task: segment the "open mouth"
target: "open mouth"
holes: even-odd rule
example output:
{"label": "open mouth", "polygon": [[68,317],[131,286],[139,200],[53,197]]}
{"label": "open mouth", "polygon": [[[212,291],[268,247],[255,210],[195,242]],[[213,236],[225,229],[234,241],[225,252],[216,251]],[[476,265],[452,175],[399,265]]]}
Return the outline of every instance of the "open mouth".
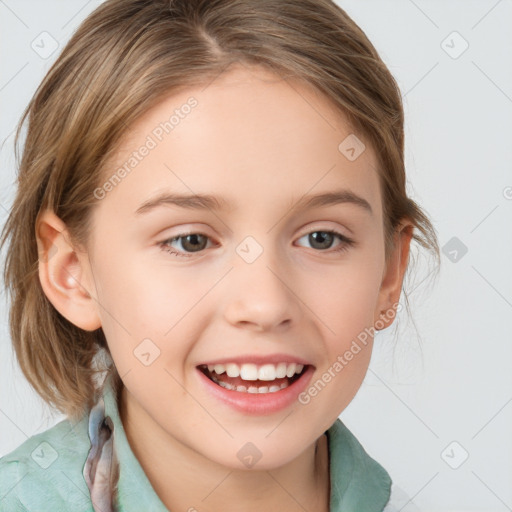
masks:
{"label": "open mouth", "polygon": [[293,363],[266,364],[262,365],[248,364],[239,365],[232,363],[227,364],[203,365],[197,367],[203,373],[212,381],[219,386],[230,391],[245,393],[259,393],[261,394],[278,392],[288,387],[300,378],[306,371],[309,365],[305,365]]}

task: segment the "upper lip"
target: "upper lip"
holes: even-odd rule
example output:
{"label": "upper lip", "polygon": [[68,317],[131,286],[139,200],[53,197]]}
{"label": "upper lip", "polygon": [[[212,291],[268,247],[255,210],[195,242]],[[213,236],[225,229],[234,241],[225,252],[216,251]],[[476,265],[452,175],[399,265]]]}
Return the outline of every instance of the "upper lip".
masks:
{"label": "upper lip", "polygon": [[283,354],[273,354],[271,355],[253,355],[233,356],[206,361],[197,366],[206,365],[225,364],[232,363],[240,365],[246,363],[259,365],[285,363],[292,363],[301,364],[305,366],[310,364],[307,360],[293,355]]}

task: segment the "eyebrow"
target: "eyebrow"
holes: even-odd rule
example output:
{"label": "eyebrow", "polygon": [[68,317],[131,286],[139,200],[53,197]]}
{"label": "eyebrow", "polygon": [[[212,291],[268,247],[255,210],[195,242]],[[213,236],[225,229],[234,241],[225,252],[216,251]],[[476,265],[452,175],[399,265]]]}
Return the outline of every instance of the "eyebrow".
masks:
{"label": "eyebrow", "polygon": [[[164,192],[154,198],[147,200],[136,210],[135,214],[143,214],[162,206],[176,206],[188,209],[221,211],[226,209],[231,205],[225,199],[207,194],[177,194]],[[300,198],[298,202],[293,206],[293,209],[303,210],[346,203],[358,206],[366,211],[369,215],[373,215],[372,207],[368,201],[349,190],[335,190],[335,191],[323,193],[315,195],[306,195]]]}

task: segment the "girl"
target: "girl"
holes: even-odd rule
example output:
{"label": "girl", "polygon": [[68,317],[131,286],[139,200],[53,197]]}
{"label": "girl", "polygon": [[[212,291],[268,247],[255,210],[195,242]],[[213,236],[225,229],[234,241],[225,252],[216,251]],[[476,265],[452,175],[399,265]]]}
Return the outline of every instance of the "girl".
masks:
{"label": "girl", "polygon": [[146,511],[250,511],[373,512],[392,509],[390,476],[363,448],[338,417],[356,394],[368,368],[375,331],[391,326],[397,311],[412,238],[439,257],[435,229],[405,190],[403,111],[398,86],[370,42],[344,11],[329,0],[107,0],[82,23],[42,82],[18,127],[28,118],[28,130],[20,166],[17,195],[1,241],[9,242],[4,278],[11,296],[10,331],[21,369],[39,394],[68,418],[32,438],[0,460],[1,510]]}

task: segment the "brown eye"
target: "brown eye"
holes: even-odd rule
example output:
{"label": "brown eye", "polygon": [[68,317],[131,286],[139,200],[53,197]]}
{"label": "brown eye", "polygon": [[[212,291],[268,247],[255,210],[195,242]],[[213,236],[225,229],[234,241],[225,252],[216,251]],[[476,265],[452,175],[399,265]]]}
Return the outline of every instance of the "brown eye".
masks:
{"label": "brown eye", "polygon": [[[166,240],[160,243],[159,244],[162,249],[174,255],[187,257],[193,253],[202,251],[206,248],[209,237],[200,233],[191,233],[185,234],[185,233]],[[177,244],[179,250],[175,250]]]}
{"label": "brown eye", "polygon": [[187,251],[194,252],[202,250],[206,247],[207,237],[200,234],[192,234],[184,236],[178,237],[178,239],[182,239],[181,243],[183,248]]}
{"label": "brown eye", "polygon": [[341,242],[332,252],[340,252],[348,249],[355,242],[338,232],[325,230],[317,230],[302,236],[301,238],[306,238],[311,247],[320,251],[324,251],[331,248],[335,239],[338,238]]}

